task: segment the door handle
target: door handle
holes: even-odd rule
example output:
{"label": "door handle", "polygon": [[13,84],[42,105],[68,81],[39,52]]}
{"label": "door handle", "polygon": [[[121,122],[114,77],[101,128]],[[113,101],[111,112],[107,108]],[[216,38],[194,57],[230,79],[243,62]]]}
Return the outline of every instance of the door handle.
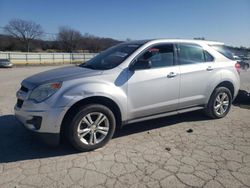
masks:
{"label": "door handle", "polygon": [[209,66],[208,66],[206,70],[208,71],[212,71],[213,69],[213,67]]}
{"label": "door handle", "polygon": [[172,78],[178,75],[176,74],[178,73],[172,72],[170,72],[167,76],[168,78]]}

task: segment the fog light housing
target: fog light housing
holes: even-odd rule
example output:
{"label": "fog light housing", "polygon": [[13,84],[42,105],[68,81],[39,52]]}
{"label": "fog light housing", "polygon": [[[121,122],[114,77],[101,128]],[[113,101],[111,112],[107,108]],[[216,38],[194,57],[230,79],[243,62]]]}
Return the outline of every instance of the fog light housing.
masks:
{"label": "fog light housing", "polygon": [[42,121],[42,117],[38,116],[33,116],[32,119],[26,121],[27,124],[31,124],[32,125],[38,130],[40,129]]}

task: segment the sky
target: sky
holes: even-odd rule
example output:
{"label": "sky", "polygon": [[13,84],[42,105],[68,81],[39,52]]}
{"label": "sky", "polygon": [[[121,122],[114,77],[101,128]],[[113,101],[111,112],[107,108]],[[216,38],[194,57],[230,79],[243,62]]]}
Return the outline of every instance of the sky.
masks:
{"label": "sky", "polygon": [[230,45],[250,47],[250,0],[87,0],[15,0],[0,0],[0,27],[5,26],[11,19],[18,18],[26,20],[31,20],[40,24],[46,33],[57,33],[60,26],[68,26],[83,33],[87,33],[102,37],[108,37],[120,40],[125,40],[128,38],[133,40],[159,38],[184,38],[191,39],[195,37],[204,37],[209,40],[214,40],[223,42]]}

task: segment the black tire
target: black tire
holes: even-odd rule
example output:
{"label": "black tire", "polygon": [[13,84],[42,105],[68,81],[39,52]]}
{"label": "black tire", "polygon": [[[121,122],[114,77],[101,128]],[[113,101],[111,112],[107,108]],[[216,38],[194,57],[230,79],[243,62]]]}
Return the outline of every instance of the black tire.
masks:
{"label": "black tire", "polygon": [[[66,135],[69,141],[73,146],[76,149],[80,151],[87,151],[94,150],[103,146],[108,143],[108,142],[112,137],[114,133],[116,125],[115,117],[113,113],[110,109],[103,105],[95,104],[91,104],[82,107],[79,110],[73,117],[71,121],[66,128]],[[109,125],[109,128],[106,135],[103,139],[103,140],[98,143],[94,144],[87,144],[80,140],[83,138],[79,138],[78,133],[78,129],[83,118],[90,113],[99,113],[103,114],[106,118]],[[94,134],[98,134],[97,132]],[[90,134],[92,133],[87,133]]]}
{"label": "black tire", "polygon": [[[232,102],[232,95],[229,89],[225,87],[217,87],[213,92],[210,98],[206,108],[205,109],[205,114],[210,117],[214,119],[217,119],[222,118],[226,116],[230,110]],[[219,106],[215,104],[219,103],[216,100],[216,99],[219,95],[219,98],[224,92],[227,95],[228,99],[228,105],[226,109],[222,114],[217,114],[220,112],[217,112],[215,106]],[[225,107],[224,104],[223,107]]]}

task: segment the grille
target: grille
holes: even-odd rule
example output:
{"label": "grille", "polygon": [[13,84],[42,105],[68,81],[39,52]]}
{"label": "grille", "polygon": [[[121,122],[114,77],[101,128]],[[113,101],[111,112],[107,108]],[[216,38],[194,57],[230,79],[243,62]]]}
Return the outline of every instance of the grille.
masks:
{"label": "grille", "polygon": [[21,108],[23,104],[23,100],[19,99],[17,99],[17,104],[16,104],[18,108]]}

